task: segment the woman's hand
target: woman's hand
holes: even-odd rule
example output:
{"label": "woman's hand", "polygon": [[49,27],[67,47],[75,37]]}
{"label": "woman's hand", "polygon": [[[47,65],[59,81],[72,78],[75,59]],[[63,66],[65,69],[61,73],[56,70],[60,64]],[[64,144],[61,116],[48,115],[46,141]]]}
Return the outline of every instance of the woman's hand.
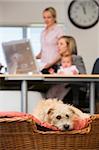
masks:
{"label": "woman's hand", "polygon": [[36,57],[36,59],[41,59],[41,51]]}

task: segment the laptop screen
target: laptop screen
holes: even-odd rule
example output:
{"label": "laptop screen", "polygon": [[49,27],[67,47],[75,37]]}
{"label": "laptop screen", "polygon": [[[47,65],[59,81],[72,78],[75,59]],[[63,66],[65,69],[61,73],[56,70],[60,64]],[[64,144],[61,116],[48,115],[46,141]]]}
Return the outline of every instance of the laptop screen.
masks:
{"label": "laptop screen", "polygon": [[33,54],[31,45],[29,40],[27,39],[22,39],[24,40],[19,40],[7,42],[3,42],[2,45],[5,57],[5,58],[7,65],[7,70],[9,74],[28,74],[37,73],[38,71],[37,72],[37,67],[35,59]]}

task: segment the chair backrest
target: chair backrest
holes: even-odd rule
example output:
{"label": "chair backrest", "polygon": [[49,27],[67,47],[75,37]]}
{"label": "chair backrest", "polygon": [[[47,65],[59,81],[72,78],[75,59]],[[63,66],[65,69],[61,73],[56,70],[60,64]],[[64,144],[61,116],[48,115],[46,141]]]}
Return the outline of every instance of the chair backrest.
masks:
{"label": "chair backrest", "polygon": [[[92,74],[99,74],[99,58],[97,58],[94,63],[92,71]],[[96,100],[98,100],[99,102],[99,91],[98,93],[99,89],[99,83],[95,83],[95,92]]]}
{"label": "chair backrest", "polygon": [[82,57],[78,55],[72,55],[73,59],[73,64],[77,66],[76,67],[78,68],[80,74],[86,74],[86,70],[84,62]]}
{"label": "chair backrest", "polygon": [[99,59],[98,57],[95,61],[94,66],[93,64],[92,74],[99,74]]}

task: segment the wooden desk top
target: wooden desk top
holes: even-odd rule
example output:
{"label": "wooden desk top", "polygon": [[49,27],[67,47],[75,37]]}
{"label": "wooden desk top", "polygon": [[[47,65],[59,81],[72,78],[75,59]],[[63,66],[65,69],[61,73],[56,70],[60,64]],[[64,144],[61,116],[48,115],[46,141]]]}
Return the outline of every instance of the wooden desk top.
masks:
{"label": "wooden desk top", "polygon": [[99,74],[84,74],[76,75],[72,75],[66,76],[68,75],[63,75],[53,74],[55,75],[51,74],[35,74],[31,75],[23,74],[14,74],[16,75],[12,74],[2,74],[1,73],[0,78],[5,78],[7,80],[38,80],[49,81],[47,80],[52,81],[86,81],[91,82],[89,81],[99,82]]}
{"label": "wooden desk top", "polygon": [[25,78],[23,77],[32,78],[39,78],[37,77],[45,78],[43,77],[51,78],[55,77],[55,78],[59,77],[60,79],[60,77],[67,78],[99,78],[99,74],[86,74],[72,75],[66,75],[52,74],[35,74],[31,75],[23,74],[0,74],[0,77],[14,77],[12,78],[16,77],[14,78],[18,77],[22,77]]}

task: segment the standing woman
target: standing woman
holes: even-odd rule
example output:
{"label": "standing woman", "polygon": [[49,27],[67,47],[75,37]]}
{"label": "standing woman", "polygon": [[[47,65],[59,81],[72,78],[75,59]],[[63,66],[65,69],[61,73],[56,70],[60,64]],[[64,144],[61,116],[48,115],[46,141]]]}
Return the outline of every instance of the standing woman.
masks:
{"label": "standing woman", "polygon": [[64,33],[62,29],[62,28],[57,25],[57,18],[56,11],[53,7],[50,7],[46,8],[43,12],[43,16],[44,22],[46,26],[44,30],[42,31],[41,36],[41,49],[40,53],[36,56],[37,59],[41,59],[41,65],[42,73],[47,73],[47,69],[48,69],[58,62],[60,58],[60,57],[57,47],[57,41],[60,36],[64,35]]}

